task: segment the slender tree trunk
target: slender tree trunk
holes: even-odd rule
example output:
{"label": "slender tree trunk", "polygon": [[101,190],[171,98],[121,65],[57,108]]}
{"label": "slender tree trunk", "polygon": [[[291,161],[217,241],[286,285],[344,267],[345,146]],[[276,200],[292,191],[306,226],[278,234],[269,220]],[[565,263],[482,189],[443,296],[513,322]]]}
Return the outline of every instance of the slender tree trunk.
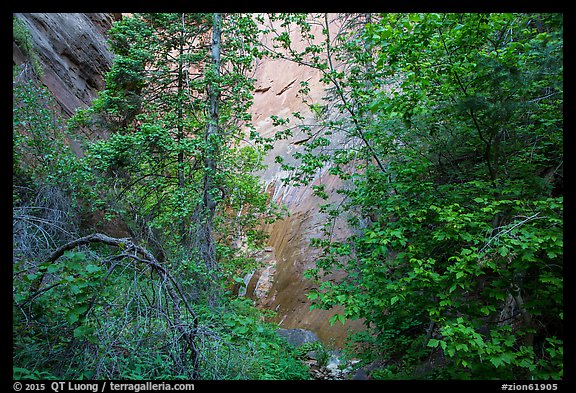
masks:
{"label": "slender tree trunk", "polygon": [[[182,14],[182,28],[180,34],[178,65],[178,86],[177,97],[179,105],[177,111],[177,143],[180,144],[185,137],[184,133],[183,114],[183,108],[184,102],[183,98],[184,86],[184,79],[183,60],[185,37],[184,14]],[[177,162],[178,167],[177,172],[178,184],[178,188],[183,196],[185,183],[184,174],[184,152],[181,146],[178,153]],[[180,217],[180,245],[185,246],[187,241],[185,217]]]}
{"label": "slender tree trunk", "polygon": [[[387,171],[374,148],[370,143],[363,130],[365,126],[359,121],[359,117],[353,108],[342,87],[337,78],[331,76],[330,79],[335,88],[338,95],[350,117],[354,125],[352,129],[353,134],[361,139],[361,140],[368,149],[369,153],[375,161],[382,172],[386,173]],[[326,32],[326,52],[329,69],[330,72],[334,72],[335,68],[332,59],[331,42],[328,17],[328,13],[324,13],[324,20]]]}
{"label": "slender tree trunk", "polygon": [[219,110],[220,90],[219,86],[220,66],[221,36],[221,15],[215,12],[213,23],[211,48],[212,68],[208,85],[209,115],[208,123],[205,134],[205,138],[206,150],[204,156],[204,164],[205,170],[204,174],[203,191],[204,219],[201,225],[200,251],[203,260],[210,274],[214,277],[218,268],[216,258],[215,246],[212,232],[213,228],[213,220],[217,204],[214,193],[218,190],[215,181],[217,156],[219,151]]}

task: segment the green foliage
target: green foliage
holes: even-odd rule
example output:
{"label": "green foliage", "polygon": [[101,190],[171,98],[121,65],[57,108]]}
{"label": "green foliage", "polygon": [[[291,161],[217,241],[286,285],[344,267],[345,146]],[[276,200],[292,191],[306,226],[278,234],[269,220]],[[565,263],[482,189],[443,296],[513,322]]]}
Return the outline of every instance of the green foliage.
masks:
{"label": "green foliage", "polygon": [[202,311],[202,315],[209,320],[212,327],[212,337],[218,339],[206,341],[201,369],[205,370],[202,379],[225,379],[278,380],[309,379],[309,369],[302,363],[299,352],[293,347],[286,345],[285,340],[275,332],[277,325],[263,321],[262,311],[255,308],[251,300],[243,298],[237,298],[230,301],[221,311],[207,310]]}
{"label": "green foliage", "polygon": [[[108,379],[307,379],[308,371],[295,352],[274,332],[275,326],[264,322],[262,313],[243,300],[231,301],[224,295],[216,305],[206,294],[222,291],[238,275],[257,266],[254,256],[267,239],[260,226],[284,214],[263,191],[259,179],[250,173],[262,169],[262,156],[269,147],[248,122],[253,80],[246,76],[258,51],[251,36],[258,32],[250,15],[227,15],[223,29],[222,73],[210,65],[212,58],[204,45],[214,19],[208,14],[137,14],[114,24],[109,33],[111,47],[116,56],[111,70],[106,76],[106,88],[87,110],[80,110],[68,123],[70,131],[104,132],[110,137],[97,141],[85,140],[83,159],[72,157],[65,142],[64,128],[52,111],[46,91],[15,72],[14,141],[14,175],[22,185],[26,181],[55,184],[107,219],[117,217],[127,223],[137,242],[149,248],[178,281],[180,295],[186,297],[198,315],[182,314],[182,308],[156,270],[127,255],[123,244],[115,255],[105,246],[80,247],[77,251],[69,251],[53,263],[43,262],[45,256],[18,254],[14,267],[14,378]],[[209,226],[207,233],[215,241],[214,250],[219,262],[218,282],[202,262],[201,249],[208,244],[200,229]],[[207,92],[219,91],[218,122],[215,133],[207,133],[215,119],[208,115]],[[194,326],[194,350],[183,341],[180,326]],[[60,245],[63,239],[50,238],[49,247]],[[15,195],[15,204],[29,202],[20,195]],[[211,199],[218,208],[209,212],[207,199]],[[48,238],[51,234],[44,229],[40,234]]]}
{"label": "green foliage", "polygon": [[[356,335],[350,342],[364,362],[385,361],[371,377],[385,379],[434,378],[470,379],[563,379],[563,61],[562,14],[428,14],[349,15],[343,18],[341,33],[332,38],[327,24],[316,38],[308,14],[277,14],[269,17],[283,29],[298,27],[306,44],[297,52],[286,29],[274,35],[266,51],[256,45],[256,16],[228,15],[224,18],[221,69],[215,69],[206,46],[216,19],[209,14],[136,14],[115,24],[108,37],[116,57],[103,90],[90,108],[78,112],[68,125],[109,132],[109,139],[86,143],[84,158],[76,161],[66,144],[66,134],[46,92],[16,69],[14,73],[13,174],[20,191],[14,193],[13,205],[22,209],[43,184],[61,189],[105,216],[122,218],[142,244],[152,249],[177,282],[197,315],[182,314],[157,271],[121,253],[112,255],[106,247],[82,247],[49,264],[41,252],[19,249],[14,258],[13,303],[14,379],[190,379],[196,364],[201,379],[308,379],[308,371],[301,360],[305,350],[315,349],[322,361],[327,352],[314,345],[292,348],[275,333],[275,327],[246,299],[213,301],[203,294],[219,291],[256,265],[255,253],[266,240],[260,226],[282,216],[281,208],[272,205],[253,172],[262,169],[262,158],[275,138],[261,138],[248,122],[254,82],[247,76],[254,59],[266,55],[285,57],[318,70],[329,89],[326,103],[309,103],[309,117],[297,112],[286,118],[272,116],[273,125],[283,128],[275,139],[291,136],[297,128],[306,136],[295,155],[296,166],[277,158],[282,169],[294,171],[287,180],[295,185],[308,184],[324,166],[343,181],[342,200],[333,204],[324,184],[313,184],[314,195],[324,201],[319,210],[326,217],[325,236],[312,240],[322,253],[305,276],[317,284],[308,295],[315,308],[345,307],[330,319],[331,324],[363,318],[370,330]],[[41,229],[24,239],[46,238],[46,249],[63,241],[37,223],[66,231],[61,223],[45,222],[36,211],[20,210],[14,222],[25,219]],[[196,352],[182,343],[172,318],[178,314],[181,324],[194,326]],[[18,20],[14,19],[14,38],[34,61],[30,35]],[[220,281],[216,282],[203,260],[207,248],[218,257]],[[332,237],[334,220],[347,219],[352,230],[349,237]],[[347,276],[336,283],[325,276],[342,269]],[[218,92],[218,121],[208,104]],[[300,93],[306,97],[309,87],[302,81]]]}
{"label": "green foliage", "polygon": [[32,37],[30,32],[23,21],[18,18],[19,17],[13,16],[13,40],[23,53],[27,57],[33,71],[38,76],[42,76],[44,72],[37,52],[34,46]]}
{"label": "green foliage", "polygon": [[[324,127],[357,141],[355,153],[338,150],[330,156],[314,155],[318,146],[313,143],[295,158],[303,160],[294,178],[306,179],[326,162],[336,165],[329,172],[352,184],[339,192],[346,198],[338,205],[323,204],[321,211],[327,214],[326,238],[313,241],[323,252],[306,277],[316,280],[318,287],[307,296],[319,307],[345,306],[344,314],[334,316],[331,322],[364,317],[374,335],[362,338],[367,359],[382,359],[392,364],[378,373],[379,377],[411,377],[423,363],[442,354],[431,376],[454,378],[562,378],[563,368],[558,356],[562,349],[563,198],[562,193],[562,15],[552,14],[388,14],[355,21],[356,28],[341,36],[342,46],[327,48],[334,57],[347,63],[346,73],[338,71],[329,60],[311,61],[334,91],[332,106],[347,114],[342,119],[323,122]],[[333,239],[332,221],[346,216],[355,233],[347,239]],[[348,276],[336,284],[322,276],[342,268]],[[299,62],[307,58],[302,52],[293,58]],[[322,186],[315,185],[315,192],[322,198]],[[344,170],[349,163],[356,163],[354,171]]]}
{"label": "green foliage", "polygon": [[94,311],[95,299],[94,295],[103,289],[100,280],[104,269],[83,252],[67,252],[60,261],[53,263],[40,263],[34,271],[26,273],[28,269],[22,269],[26,262],[15,266],[16,273],[14,291],[14,342],[15,354],[14,361],[14,373],[19,372],[22,378],[29,376],[24,370],[33,370],[38,376],[45,375],[62,378],[67,377],[78,378],[78,375],[64,374],[61,368],[67,362],[73,362],[78,350],[78,340],[86,341],[87,345],[96,345],[97,339],[95,321],[87,316]]}
{"label": "green foliage", "polygon": [[13,82],[14,103],[13,108],[13,173],[17,182],[29,178],[38,184],[47,185],[71,186],[68,180],[69,169],[74,166],[74,157],[66,140],[67,134],[63,128],[63,124],[53,99],[47,89],[31,79],[17,77]]}
{"label": "green foliage", "polygon": [[325,367],[328,363],[330,359],[331,353],[329,348],[324,344],[320,341],[315,341],[313,342],[307,342],[297,347],[297,353],[299,358],[303,360],[308,359],[311,352],[313,353],[319,367]]}
{"label": "green foliage", "polygon": [[47,372],[43,371],[41,372],[36,370],[32,371],[25,368],[19,367],[13,367],[13,379],[16,380],[55,380],[60,379]]}
{"label": "green foliage", "polygon": [[[262,233],[257,230],[258,221],[272,219],[276,216],[256,177],[249,174],[260,167],[263,149],[258,140],[242,146],[246,128],[255,136],[247,111],[252,99],[253,81],[246,75],[257,53],[252,36],[258,32],[251,18],[244,15],[226,15],[223,26],[221,70],[212,70],[207,31],[212,30],[210,14],[135,14],[116,23],[109,32],[110,47],[116,55],[112,68],[106,76],[106,87],[88,110],[78,112],[69,124],[74,127],[103,128],[111,133],[110,138],[87,146],[85,161],[95,188],[103,191],[96,196],[97,208],[127,221],[137,237],[161,246],[164,252],[174,260],[192,255],[203,259],[204,230],[221,234],[216,245],[207,247],[222,253],[216,257],[223,261],[230,261],[231,241],[245,236],[250,246],[256,247],[262,244]],[[218,90],[218,123],[214,132],[210,131],[214,120],[209,116],[208,92],[213,88]],[[232,262],[225,270],[234,272],[236,262]]]}

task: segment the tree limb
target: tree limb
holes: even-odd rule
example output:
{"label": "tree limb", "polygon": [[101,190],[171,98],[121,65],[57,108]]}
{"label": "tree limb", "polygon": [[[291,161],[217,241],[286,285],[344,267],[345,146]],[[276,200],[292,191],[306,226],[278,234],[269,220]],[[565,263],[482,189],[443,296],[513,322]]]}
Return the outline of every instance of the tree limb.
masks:
{"label": "tree limb", "polygon": [[[174,303],[175,314],[174,315],[174,325],[189,348],[193,351],[194,365],[194,376],[198,373],[197,367],[198,351],[194,343],[197,331],[198,323],[197,316],[190,306],[178,283],[165,267],[161,265],[150,251],[133,243],[130,238],[115,238],[100,233],[97,233],[76,239],[65,244],[57,249],[47,258],[46,263],[53,263],[59,259],[64,253],[79,246],[91,243],[102,243],[122,249],[121,257],[131,258],[137,261],[148,265],[156,270],[165,283],[168,292]],[[180,305],[181,300],[184,304],[186,309],[193,318],[193,327],[192,331],[188,331],[185,324],[180,321],[181,312]],[[36,283],[38,288],[42,280],[41,279]],[[113,268],[108,271],[109,275]]]}

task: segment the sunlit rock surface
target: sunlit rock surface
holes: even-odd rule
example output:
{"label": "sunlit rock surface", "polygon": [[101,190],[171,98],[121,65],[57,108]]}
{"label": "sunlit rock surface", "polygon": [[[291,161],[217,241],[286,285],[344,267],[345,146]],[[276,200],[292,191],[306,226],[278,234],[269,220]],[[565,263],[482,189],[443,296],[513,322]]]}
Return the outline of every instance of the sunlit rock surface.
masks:
{"label": "sunlit rock surface", "polygon": [[[319,212],[320,204],[339,201],[340,196],[334,192],[341,185],[339,179],[328,174],[326,170],[317,174],[313,182],[306,186],[298,187],[284,185],[281,179],[287,175],[274,160],[278,154],[288,163],[293,163],[292,154],[303,147],[301,143],[307,136],[295,131],[293,137],[277,141],[273,150],[265,157],[266,169],[258,173],[274,201],[287,207],[290,216],[265,228],[270,235],[268,255],[264,256],[263,267],[247,278],[245,295],[253,298],[258,306],[277,311],[276,322],[284,329],[304,329],[312,331],[325,343],[340,346],[349,329],[354,331],[363,328],[360,321],[348,321],[344,326],[339,322],[330,327],[329,320],[334,313],[342,310],[310,310],[311,303],[306,296],[313,284],[302,276],[305,270],[314,266],[319,251],[310,246],[310,240],[321,235],[320,229],[326,218]],[[113,59],[106,42],[106,33],[114,21],[120,18],[120,14],[44,13],[15,14],[28,28],[44,72],[40,80],[51,92],[66,118],[72,115],[77,108],[87,108],[104,86],[104,75],[110,68]],[[253,105],[251,111],[253,124],[262,136],[270,137],[282,128],[273,126],[271,116],[289,117],[292,112],[300,112],[306,123],[315,123],[315,116],[303,102],[299,91],[301,82],[307,82],[310,89],[306,96],[309,103],[320,103],[326,94],[320,71],[285,60],[263,58],[255,65],[254,76],[256,80]],[[23,65],[27,60],[23,50],[13,43],[13,64]],[[325,201],[313,195],[313,185],[324,184],[329,200]],[[337,223],[334,228],[334,236],[345,236],[348,232],[345,223]],[[295,29],[292,33],[292,40],[300,50],[306,45]],[[104,229],[111,234],[118,228],[118,236],[125,236],[125,228],[114,222],[115,227]],[[313,26],[312,33],[319,34],[322,26]],[[71,141],[72,148],[80,155],[80,148]],[[336,280],[343,276],[337,272],[331,277]],[[333,139],[334,145],[346,142]],[[102,135],[91,135],[94,139]]]}
{"label": "sunlit rock surface", "polygon": [[[310,239],[321,236],[321,226],[327,219],[318,209],[321,204],[340,201],[341,195],[334,193],[342,184],[338,178],[328,174],[328,168],[317,174],[313,182],[306,186],[296,187],[283,184],[282,179],[287,175],[274,160],[278,154],[288,163],[294,163],[293,153],[304,148],[299,142],[306,138],[305,134],[295,131],[292,137],[277,141],[265,159],[267,168],[259,174],[273,200],[287,207],[289,216],[266,227],[270,235],[269,244],[274,250],[276,263],[274,280],[265,298],[260,297],[257,302],[277,312],[276,322],[283,328],[290,329],[302,328],[315,332],[324,343],[341,347],[348,332],[363,329],[362,321],[347,321],[344,326],[339,321],[332,326],[329,322],[330,317],[343,309],[323,310],[310,310],[311,303],[305,295],[312,287],[312,283],[303,277],[304,271],[315,266],[318,250],[310,246]],[[290,117],[291,112],[300,112],[306,124],[316,123],[315,115],[302,100],[302,95],[298,93],[300,82],[307,82],[310,90],[305,97],[309,103],[321,103],[326,94],[326,85],[320,82],[321,75],[320,71],[284,59],[262,59],[255,68],[256,87],[254,103],[251,109],[253,123],[260,134],[265,137],[271,137],[283,127],[273,127],[271,116]],[[313,195],[313,186],[323,184],[329,197],[327,201]],[[334,228],[334,237],[346,236],[349,232],[344,222],[337,222]],[[304,44],[295,29],[290,36],[298,49],[303,49]],[[320,36],[321,26],[313,26],[311,32]],[[330,277],[337,280],[342,278],[342,272],[337,272]],[[335,134],[332,144],[342,144],[346,141],[338,140]],[[258,274],[253,275],[252,281],[258,280]],[[292,119],[291,126],[299,121]],[[332,27],[337,28],[337,22]]]}

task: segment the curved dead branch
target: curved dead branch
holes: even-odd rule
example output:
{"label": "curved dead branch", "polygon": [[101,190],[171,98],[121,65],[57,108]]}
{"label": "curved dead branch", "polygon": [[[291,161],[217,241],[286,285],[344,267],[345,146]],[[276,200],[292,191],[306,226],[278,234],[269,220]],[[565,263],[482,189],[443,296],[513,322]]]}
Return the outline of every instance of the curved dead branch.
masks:
{"label": "curved dead branch", "polygon": [[[198,325],[198,321],[196,313],[194,312],[186,298],[179,284],[165,267],[161,265],[151,252],[136,244],[129,238],[115,238],[99,233],[88,235],[69,242],[63,245],[50,254],[45,263],[54,263],[67,251],[71,250],[79,246],[94,243],[101,243],[119,248],[122,252],[117,256],[129,258],[149,266],[157,272],[166,285],[166,288],[173,302],[175,312],[173,317],[175,327],[187,346],[192,351],[193,361],[193,376],[198,376],[198,361],[199,355],[198,350],[194,342],[196,336]],[[180,305],[182,302],[186,310],[193,318],[193,325],[191,330],[186,328],[186,324],[182,323],[180,318],[182,311]],[[36,284],[38,288],[41,285],[42,277]]]}

